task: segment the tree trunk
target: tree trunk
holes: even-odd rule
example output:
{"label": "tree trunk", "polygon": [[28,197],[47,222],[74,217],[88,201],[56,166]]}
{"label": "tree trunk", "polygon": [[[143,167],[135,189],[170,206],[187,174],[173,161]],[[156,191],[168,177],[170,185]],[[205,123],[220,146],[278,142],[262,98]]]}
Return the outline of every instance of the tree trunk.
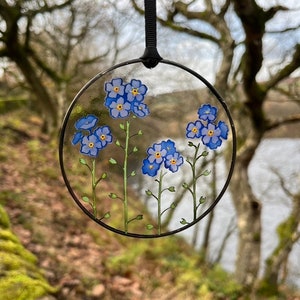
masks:
{"label": "tree trunk", "polygon": [[300,222],[299,218],[300,212],[300,193],[292,195],[293,204],[291,212],[287,218],[277,227],[278,245],[267,259],[266,262],[266,267],[263,279],[261,282],[260,287],[262,289],[266,288],[274,292],[274,293],[278,292],[278,288],[280,271],[286,264],[290,253],[296,241],[300,238],[300,234],[298,229]]}
{"label": "tree trunk", "polygon": [[254,155],[255,151],[261,140],[261,134],[256,134],[253,130],[254,134],[248,136],[243,147],[238,151],[234,173],[231,181],[230,188],[234,205],[237,213],[238,239],[238,245],[235,271],[238,282],[247,287],[251,288],[254,284],[257,278],[260,266],[261,248],[261,204],[255,196],[249,183],[248,168],[250,162]]}
{"label": "tree trunk", "polygon": [[36,98],[38,98],[36,102],[43,115],[44,119],[44,127],[47,132],[52,132],[57,129],[58,124],[56,108],[51,98],[43,84],[37,74],[34,68],[25,54],[21,56],[21,51],[19,51],[19,55],[15,55],[13,60],[19,68],[26,79],[32,90]]}

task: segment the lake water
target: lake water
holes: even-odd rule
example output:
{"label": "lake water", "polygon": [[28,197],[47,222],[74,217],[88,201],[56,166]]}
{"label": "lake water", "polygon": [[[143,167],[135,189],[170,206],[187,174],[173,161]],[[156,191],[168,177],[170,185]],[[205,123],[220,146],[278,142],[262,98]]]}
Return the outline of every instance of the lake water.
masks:
{"label": "lake water", "polygon": [[[300,139],[266,139],[261,143],[249,168],[249,172],[250,182],[256,195],[262,202],[262,224],[263,228],[262,235],[262,250],[261,271],[263,270],[265,258],[272,252],[277,243],[276,226],[288,216],[291,206],[291,202],[288,197],[282,190],[280,186],[278,177],[273,170],[282,176],[285,180],[287,188],[293,192],[299,191],[300,187]],[[214,210],[215,215],[212,230],[210,244],[210,258],[215,258],[228,226],[235,213],[228,190]],[[288,283],[300,287],[300,241],[294,245],[293,250],[290,256]],[[237,235],[235,231],[228,240],[221,261],[222,266],[229,271],[234,271],[235,257],[237,245]],[[207,216],[198,223],[199,227],[197,247],[202,244],[204,230],[207,220]],[[179,234],[191,242],[195,226],[192,227]],[[179,224],[171,223],[169,228],[172,230],[177,228]],[[180,215],[184,214],[185,207],[180,208]]]}

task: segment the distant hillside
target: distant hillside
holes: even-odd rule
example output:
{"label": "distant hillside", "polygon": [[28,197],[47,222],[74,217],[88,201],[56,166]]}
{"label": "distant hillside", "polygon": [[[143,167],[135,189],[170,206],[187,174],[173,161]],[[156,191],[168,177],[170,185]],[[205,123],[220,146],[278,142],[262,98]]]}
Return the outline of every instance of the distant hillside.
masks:
{"label": "distant hillside", "polygon": [[[157,120],[158,127],[170,126],[171,130],[178,128],[180,122],[187,122],[194,118],[200,105],[204,103],[210,103],[215,106],[217,100],[204,89],[203,90],[183,91],[169,93],[160,95],[150,100],[152,104],[151,111],[152,116]],[[278,90],[274,90],[270,92],[264,106],[266,114],[273,119],[285,117],[294,114],[300,114],[300,78],[289,78],[280,85]],[[271,131],[265,137],[280,138],[300,138],[300,120],[299,122],[282,126]],[[292,92],[299,95],[299,97],[295,99],[289,97],[287,93]]]}

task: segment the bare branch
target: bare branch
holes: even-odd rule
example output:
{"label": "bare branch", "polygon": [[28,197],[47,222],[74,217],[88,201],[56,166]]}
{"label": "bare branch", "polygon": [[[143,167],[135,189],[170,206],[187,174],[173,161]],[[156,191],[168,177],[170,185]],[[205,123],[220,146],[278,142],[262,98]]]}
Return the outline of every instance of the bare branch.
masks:
{"label": "bare branch", "polygon": [[222,240],[217,256],[213,262],[213,264],[217,264],[220,263],[221,260],[224,253],[224,250],[226,246],[228,241],[231,236],[237,229],[235,217],[232,217],[225,231],[225,235]]}
{"label": "bare branch", "polygon": [[300,27],[300,25],[298,25],[294,27],[288,27],[284,29],[278,30],[274,30],[266,31],[267,34],[277,34],[286,33],[292,31],[298,30]]}
{"label": "bare branch", "polygon": [[62,78],[52,69],[45,63],[45,61],[39,58],[34,51],[31,51],[31,57],[38,67],[47,74],[53,81],[57,82],[61,82],[62,80]]}
{"label": "bare branch", "polygon": [[300,44],[297,44],[295,48],[295,50],[294,54],[290,63],[288,64],[282,69],[276,73],[276,75],[267,82],[264,85],[264,89],[267,91],[274,87],[275,86],[281,81],[291,75],[294,71],[300,67]]}
{"label": "bare branch", "polygon": [[231,2],[231,0],[226,0],[220,11],[219,16],[221,16],[223,18],[228,10],[230,6]]}
{"label": "bare branch", "polygon": [[42,3],[45,5],[41,6],[41,4],[38,9],[35,9],[29,10],[23,14],[23,16],[32,17],[37,16],[35,15],[46,13],[50,13],[56,10],[58,10],[66,7],[72,4],[76,0],[68,0],[60,4],[55,4],[51,6],[45,1]]}
{"label": "bare branch", "polygon": [[280,174],[278,170],[273,167],[271,169],[272,173],[274,173],[277,177],[279,180],[280,185],[285,194],[290,198],[293,198],[294,195],[293,194],[287,187],[286,184],[286,180],[285,180],[283,175]]}
{"label": "bare branch", "polygon": [[266,131],[267,130],[269,130],[274,129],[278,127],[283,125],[295,123],[300,122],[300,114],[295,114],[290,116],[282,118],[279,118],[273,121],[267,121]]}

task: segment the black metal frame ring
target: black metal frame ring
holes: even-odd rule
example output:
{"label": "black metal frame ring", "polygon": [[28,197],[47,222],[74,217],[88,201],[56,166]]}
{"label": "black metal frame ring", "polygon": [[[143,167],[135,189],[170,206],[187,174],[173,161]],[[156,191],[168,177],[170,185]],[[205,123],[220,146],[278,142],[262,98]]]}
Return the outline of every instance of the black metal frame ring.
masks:
{"label": "black metal frame ring", "polygon": [[216,90],[206,79],[196,72],[181,64],[168,60],[162,59],[157,63],[162,64],[171,65],[187,72],[199,79],[210,91],[216,98],[223,108],[229,120],[232,138],[232,152],[230,165],[227,178],[222,189],[209,207],[195,220],[179,228],[159,234],[141,234],[129,232],[125,232],[119,229],[113,227],[103,222],[99,219],[95,218],[93,214],[84,206],[72,188],[67,175],[64,163],[64,151],[65,133],[70,116],[73,109],[79,99],[86,90],[95,82],[103,76],[115,69],[134,64],[144,64],[145,62],[143,58],[138,58],[121,63],[109,68],[103,72],[98,73],[98,74],[85,84],[72,101],[67,111],[62,124],[59,141],[59,161],[62,175],[67,188],[73,199],[82,211],[90,218],[103,227],[113,232],[124,236],[138,238],[155,238],[173,235],[189,228],[197,223],[211,212],[223,196],[230,182],[233,173],[236,157],[236,135],[234,123],[226,103]]}

